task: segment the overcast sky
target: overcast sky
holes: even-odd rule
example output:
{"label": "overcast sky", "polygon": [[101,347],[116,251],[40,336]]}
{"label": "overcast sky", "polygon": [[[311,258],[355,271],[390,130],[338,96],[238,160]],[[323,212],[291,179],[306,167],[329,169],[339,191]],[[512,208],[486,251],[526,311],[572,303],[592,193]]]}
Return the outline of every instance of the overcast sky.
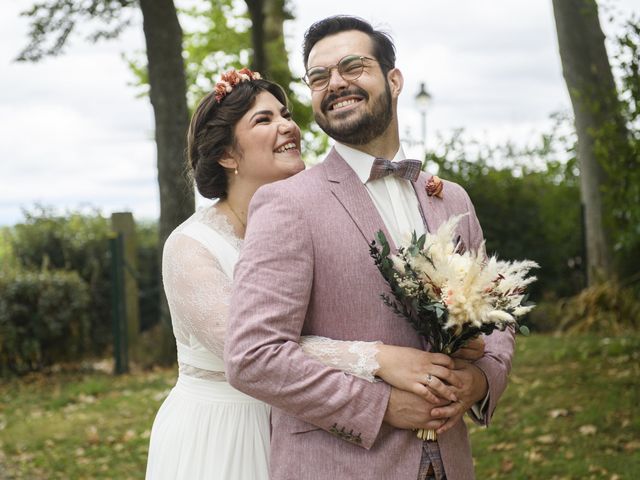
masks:
{"label": "overcast sky", "polygon": [[[22,218],[21,209],[33,206],[36,202],[61,209],[96,207],[108,215],[113,211],[132,210],[137,218],[155,218],[159,214],[152,110],[146,98],[136,98],[137,91],[128,84],[134,80],[121,56],[145,48],[140,24],[133,26],[118,40],[92,45],[74,37],[64,55],[31,65],[12,61],[26,44],[27,22],[17,14],[33,4],[34,0],[3,0],[0,8],[0,225],[14,224]],[[311,1],[293,0],[295,19],[285,25],[292,70],[299,75],[303,74],[300,42],[306,29],[313,21],[338,13],[358,15],[393,34],[397,49],[397,65],[404,73],[405,87],[400,100],[401,136],[417,139],[421,136],[421,117],[413,100],[422,81],[433,98],[427,114],[427,144],[434,146],[438,134],[446,136],[455,128],[463,128],[471,136],[493,142],[509,140],[528,144],[549,126],[549,114],[570,108],[557,48],[551,0],[493,0],[487,3],[474,0],[407,0],[395,2],[370,0],[335,0]],[[640,12],[638,0],[610,0],[606,3],[623,19]],[[617,27],[602,23],[606,33],[614,33]]]}

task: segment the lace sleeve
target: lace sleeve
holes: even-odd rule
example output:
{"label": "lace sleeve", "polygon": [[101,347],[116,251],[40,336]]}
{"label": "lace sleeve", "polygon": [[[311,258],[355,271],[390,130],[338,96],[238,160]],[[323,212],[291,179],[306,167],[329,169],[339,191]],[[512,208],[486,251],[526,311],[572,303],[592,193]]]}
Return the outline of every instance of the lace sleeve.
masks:
{"label": "lace sleeve", "polygon": [[190,237],[176,232],[170,236],[165,245],[163,253],[163,281],[172,319],[174,333],[179,341],[189,344],[189,338],[193,336],[206,348],[222,359],[231,288],[231,281],[222,270],[217,260],[202,244]]}
{"label": "lace sleeve", "polygon": [[380,367],[376,358],[379,342],[349,341],[341,341],[319,336],[302,336],[300,340],[300,344],[303,351],[308,355],[315,358],[324,364],[338,369],[350,374],[371,382],[377,381],[374,374]]}

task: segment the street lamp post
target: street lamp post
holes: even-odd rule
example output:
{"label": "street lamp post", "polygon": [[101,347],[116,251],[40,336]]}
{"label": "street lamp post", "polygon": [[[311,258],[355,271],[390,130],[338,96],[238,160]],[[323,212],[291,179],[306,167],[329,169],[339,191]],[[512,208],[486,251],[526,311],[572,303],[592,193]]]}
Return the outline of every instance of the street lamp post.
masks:
{"label": "street lamp post", "polygon": [[422,136],[421,140],[424,152],[426,155],[426,114],[431,98],[431,96],[426,89],[425,82],[421,82],[419,92],[415,95],[415,100],[422,118]]}

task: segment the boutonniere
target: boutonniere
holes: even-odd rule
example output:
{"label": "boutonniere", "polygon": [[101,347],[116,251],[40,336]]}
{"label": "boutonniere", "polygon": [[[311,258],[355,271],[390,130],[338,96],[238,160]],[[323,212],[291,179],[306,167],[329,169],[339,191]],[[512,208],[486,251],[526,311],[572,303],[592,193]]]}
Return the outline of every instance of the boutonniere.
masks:
{"label": "boutonniere", "polygon": [[427,182],[425,187],[428,197],[435,196],[441,199],[443,198],[443,182],[438,176],[432,175]]}

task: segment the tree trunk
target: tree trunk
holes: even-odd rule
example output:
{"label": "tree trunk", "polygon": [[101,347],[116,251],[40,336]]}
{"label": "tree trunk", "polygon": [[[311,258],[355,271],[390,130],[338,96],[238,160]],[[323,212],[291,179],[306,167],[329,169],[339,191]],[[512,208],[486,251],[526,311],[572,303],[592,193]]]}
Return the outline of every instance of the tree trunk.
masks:
{"label": "tree trunk", "polygon": [[254,51],[253,68],[259,71],[267,78],[281,85],[290,95],[289,86],[292,79],[288,63],[288,56],[284,41],[283,23],[289,17],[285,9],[285,0],[245,0],[252,20],[252,46]]}
{"label": "tree trunk", "polygon": [[252,24],[251,35],[253,51],[252,70],[257,71],[268,77],[268,68],[265,50],[264,25],[265,22],[263,6],[264,2],[261,0],[245,0],[248,9]]}
{"label": "tree trunk", "polygon": [[597,140],[606,130],[611,134],[611,124],[616,125],[613,134],[625,136],[626,129],[620,113],[617,93],[605,46],[605,38],[599,22],[596,0],[553,0],[553,5],[563,73],[573,106],[578,142],[578,155],[581,183],[581,197],[585,212],[584,219],[585,223],[587,280],[589,285],[602,278],[607,278],[614,273],[612,259],[612,239],[606,227],[609,220],[603,197],[603,187],[607,186],[609,180],[602,163],[613,153]]}
{"label": "tree trunk", "polygon": [[291,93],[289,86],[292,80],[291,72],[288,63],[288,56],[284,40],[284,31],[283,27],[284,21],[288,18],[285,9],[285,0],[264,0],[263,10],[265,19],[264,28],[264,34],[265,48],[268,67],[268,71],[270,78],[284,87],[290,97]]}
{"label": "tree trunk", "polygon": [[[173,0],[140,0],[147,51],[150,92],[150,100],[154,110],[157,153],[158,179],[160,195],[159,243],[161,252],[166,239],[173,229],[193,213],[195,207],[192,185],[187,179],[184,158],[186,135],[189,119],[186,97],[186,84],[182,54],[182,32]],[[175,357],[175,346],[170,335],[161,347],[161,357],[168,361]],[[161,323],[170,334],[170,321],[165,297],[161,288]]]}

